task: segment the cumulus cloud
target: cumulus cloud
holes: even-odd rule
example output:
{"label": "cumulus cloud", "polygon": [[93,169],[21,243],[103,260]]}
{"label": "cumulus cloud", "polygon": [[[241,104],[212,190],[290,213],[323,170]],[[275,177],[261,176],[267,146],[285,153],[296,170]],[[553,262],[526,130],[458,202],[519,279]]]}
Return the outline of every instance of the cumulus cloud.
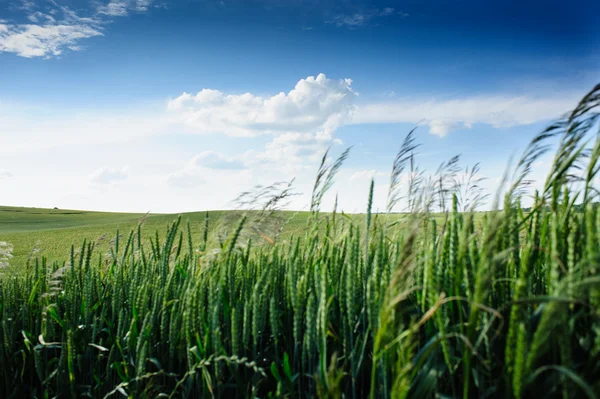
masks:
{"label": "cumulus cloud", "polygon": [[[298,133],[286,133],[277,136],[267,143],[263,149],[251,149],[238,156],[227,156],[221,153],[213,151],[205,151],[193,157],[187,161],[178,169],[167,176],[167,182],[170,186],[185,188],[195,187],[210,181],[224,184],[225,179],[230,179],[235,176],[248,176],[258,172],[263,174],[270,179],[283,179],[295,177],[309,170],[312,172],[328,147],[333,143],[342,142],[324,134]],[[247,179],[242,179],[242,183],[247,183]]]}
{"label": "cumulus cloud", "polygon": [[334,138],[333,133],[322,131],[315,133],[285,133],[277,136],[265,145],[264,151],[250,150],[244,156],[245,162],[252,166],[256,165],[275,164],[282,168],[296,169],[301,168],[307,164],[313,164],[320,159],[329,146],[336,144],[341,144],[342,141]]}
{"label": "cumulus cloud", "polygon": [[241,168],[241,162],[247,166],[255,166],[265,164],[276,164],[281,168],[294,169],[308,162],[312,163],[323,154],[327,147],[342,142],[334,137],[336,129],[350,121],[356,107],[354,103],[357,95],[352,88],[350,79],[333,80],[328,78],[323,74],[302,79],[288,92],[265,97],[251,94],[226,94],[218,90],[204,89],[195,94],[185,93],[169,101],[168,108],[175,121],[185,124],[191,131],[200,133],[215,132],[233,136],[251,137],[266,134],[275,136],[266,144],[264,150],[251,150],[238,160],[227,159],[215,154],[206,154],[198,160],[206,164],[209,156],[214,165],[231,167],[235,165]]}
{"label": "cumulus cloud", "polygon": [[125,166],[121,168],[103,167],[98,169],[92,173],[90,177],[90,181],[95,184],[108,184],[124,180],[128,178],[129,174],[129,167]]}
{"label": "cumulus cloud", "polygon": [[461,128],[471,128],[475,123],[488,124],[496,128],[501,128],[525,125],[551,120],[559,117],[577,103],[578,94],[567,94],[545,98],[536,98],[525,96],[495,95],[489,96],[477,96],[446,100],[424,100],[413,99],[401,101],[375,103],[361,106],[356,110],[352,123],[358,124],[369,123],[411,123],[428,125],[432,134],[443,136],[454,130]]}
{"label": "cumulus cloud", "polygon": [[282,92],[269,97],[257,96],[250,93],[240,94],[225,94],[218,90],[204,89],[196,94],[185,93],[169,101],[168,108],[178,120],[199,132],[219,132],[227,135],[253,137],[261,134],[302,133],[321,131],[332,131],[350,119],[354,110],[354,102],[357,95],[352,88],[350,79],[335,80],[329,79],[323,74],[319,74],[316,78],[312,76],[300,80],[292,90],[287,93]]}
{"label": "cumulus cloud", "polygon": [[9,178],[13,176],[9,171],[2,169],[0,169],[0,179],[2,179]]}

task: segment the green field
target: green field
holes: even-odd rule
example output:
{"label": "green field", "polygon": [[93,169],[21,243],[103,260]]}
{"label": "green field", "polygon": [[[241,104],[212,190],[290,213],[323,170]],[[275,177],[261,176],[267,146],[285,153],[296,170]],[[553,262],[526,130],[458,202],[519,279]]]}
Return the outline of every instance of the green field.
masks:
{"label": "green field", "polygon": [[[202,237],[207,216],[209,221],[208,238],[209,247],[216,244],[218,232],[227,230],[242,215],[241,211],[215,211],[174,214],[146,214],[101,212],[0,206],[0,241],[10,242],[14,248],[9,270],[10,273],[22,271],[28,261],[38,257],[46,257],[49,262],[65,262],[70,255],[71,246],[80,244],[85,240],[97,243],[97,252],[108,251],[118,231],[120,235],[126,235],[142,224],[145,239],[154,238],[155,232],[159,231],[159,235],[162,239],[168,226],[181,215],[184,226],[189,222],[193,240],[198,241]],[[275,215],[284,221],[280,239],[287,240],[292,236],[302,235],[311,212],[279,211]],[[260,245],[270,243],[265,238],[254,234],[255,244]],[[399,220],[406,216],[398,215],[379,215],[390,221]],[[365,216],[357,213],[346,216],[356,222]],[[443,214],[432,215],[440,222],[445,218]],[[483,213],[477,213],[476,219],[479,223]]]}
{"label": "green field", "polygon": [[[150,214],[116,213],[13,207],[0,206],[0,241],[10,242],[14,248],[10,271],[22,270],[32,256],[44,256],[50,261],[67,261],[72,245],[80,245],[84,240],[98,242],[97,251],[108,250],[118,231],[126,235],[141,223],[148,237],[153,236],[156,230],[163,237],[167,227],[180,215],[176,214]],[[306,224],[308,212],[284,211],[280,213],[287,221],[282,237],[287,237],[302,230]],[[199,240],[204,230],[206,212],[181,213],[183,224],[190,223],[193,239]],[[224,216],[232,217],[237,211],[209,211],[208,215],[209,221],[209,238],[211,242],[216,239],[215,234],[217,230],[224,229]],[[34,255],[34,249],[39,249]]]}

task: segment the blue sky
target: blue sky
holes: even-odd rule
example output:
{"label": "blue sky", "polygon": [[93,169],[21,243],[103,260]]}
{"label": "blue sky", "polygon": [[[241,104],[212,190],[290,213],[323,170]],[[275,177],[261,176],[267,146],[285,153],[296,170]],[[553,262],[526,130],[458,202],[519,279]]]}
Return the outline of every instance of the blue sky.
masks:
{"label": "blue sky", "polygon": [[[375,2],[294,0],[290,1],[118,0],[0,0],[0,158],[1,204],[124,211],[172,212],[229,208],[235,195],[251,186],[295,178],[299,195],[291,206],[300,210],[306,205],[320,156],[330,145],[334,156],[350,145],[354,148],[335,186],[345,211],[363,210],[370,177],[376,178],[376,206],[383,208],[392,160],[406,133],[417,125],[420,167],[432,171],[444,160],[461,153],[464,167],[480,161],[488,190],[495,189],[510,157],[524,148],[530,138],[550,121],[573,107],[578,99],[597,82],[600,69],[600,33],[596,28],[600,5],[592,1],[379,1]],[[546,161],[540,162],[534,174],[542,180]]]}

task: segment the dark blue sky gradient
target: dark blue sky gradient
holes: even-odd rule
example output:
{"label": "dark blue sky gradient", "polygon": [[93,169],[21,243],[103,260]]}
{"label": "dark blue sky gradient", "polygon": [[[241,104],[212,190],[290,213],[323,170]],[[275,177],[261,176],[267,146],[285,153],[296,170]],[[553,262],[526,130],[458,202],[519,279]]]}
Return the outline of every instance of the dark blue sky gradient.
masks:
{"label": "dark blue sky gradient", "polygon": [[[326,1],[214,1],[185,0],[167,3],[166,8],[152,8],[147,13],[114,19],[105,26],[104,36],[87,39],[80,43],[87,49],[51,60],[27,59],[6,53],[0,55],[0,85],[4,93],[27,97],[35,91],[40,99],[47,95],[58,103],[71,104],[85,94],[87,98],[129,102],[138,99],[158,98],[208,87],[240,91],[278,91],[291,85],[300,78],[322,72],[333,77],[353,78],[355,89],[366,97],[386,91],[411,94],[417,92],[424,96],[442,93],[453,95],[518,87],[520,81],[535,86],[535,81],[578,82],[585,86],[600,66],[600,31],[596,28],[600,12],[600,2],[581,0],[569,2],[549,1],[466,1],[454,0],[386,2]],[[0,18],[15,22],[23,18],[23,12],[14,8],[15,1],[0,0]],[[359,27],[337,26],[332,22],[338,15],[367,15],[366,23]],[[62,1],[82,16],[91,14],[90,1]],[[393,15],[376,16],[387,7],[395,8]]]}

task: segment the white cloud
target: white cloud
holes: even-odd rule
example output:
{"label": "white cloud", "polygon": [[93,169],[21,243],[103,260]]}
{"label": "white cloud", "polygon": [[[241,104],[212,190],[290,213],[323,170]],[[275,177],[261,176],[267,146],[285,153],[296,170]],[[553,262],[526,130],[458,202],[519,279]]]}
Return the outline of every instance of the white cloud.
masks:
{"label": "white cloud", "polygon": [[9,171],[2,169],[0,169],[0,179],[2,179],[9,178],[13,176]]}
{"label": "white cloud", "polygon": [[170,186],[182,188],[192,188],[209,183],[216,184],[220,187],[224,185],[243,186],[249,185],[252,180],[262,176],[266,185],[276,180],[288,180],[308,173],[311,179],[314,171],[328,146],[332,143],[339,143],[340,141],[324,135],[305,133],[287,133],[275,137],[265,145],[264,150],[252,149],[239,156],[227,156],[221,153],[213,151],[205,151],[193,157],[167,176],[166,181]]}
{"label": "white cloud", "polygon": [[270,163],[296,168],[299,164],[314,163],[329,146],[342,143],[335,136],[335,130],[340,126],[349,122],[355,108],[353,104],[357,95],[351,90],[351,80],[332,80],[322,75],[301,79],[292,91],[272,96],[262,97],[250,94],[236,95],[225,95],[219,91],[206,89],[195,95],[185,94],[169,102],[170,111],[148,108],[141,110],[131,109],[107,112],[71,109],[55,113],[44,107],[44,117],[31,118],[32,109],[0,104],[0,153],[26,152],[66,146],[95,145],[106,143],[122,143],[138,138],[152,136],[167,136],[173,132],[192,134],[215,132],[228,135],[255,136],[262,134],[270,134],[274,137],[263,147],[250,147],[248,152],[243,158],[231,159],[216,159],[214,153],[211,161],[205,153],[197,162],[212,162],[214,166],[240,167],[242,161],[246,166]]}
{"label": "white cloud", "polygon": [[57,56],[61,54],[65,48],[78,49],[74,44],[83,39],[102,35],[102,32],[96,27],[89,25],[74,24],[72,25],[49,23],[45,25],[26,24],[22,25],[0,25],[0,52],[11,52],[23,57],[29,58],[34,57],[46,57]]}
{"label": "white cloud", "polygon": [[136,10],[141,12],[143,11],[147,11],[148,7],[151,5],[152,1],[153,0],[136,0],[135,7],[136,5]]}
{"label": "white cloud", "polygon": [[117,16],[119,17],[128,15],[130,11],[142,12],[146,12],[151,5],[153,1],[151,0],[111,0],[106,4],[104,4],[97,7],[97,13],[112,16]]}
{"label": "white cloud", "polygon": [[298,82],[293,90],[268,97],[257,96],[250,93],[235,95],[227,95],[218,90],[204,89],[194,95],[185,93],[169,101],[168,108],[183,123],[200,132],[218,132],[233,136],[256,136],[261,134],[296,133],[314,132],[320,130],[332,131],[350,119],[354,108],[354,101],[357,94],[351,89],[351,79],[334,80],[328,79],[323,73],[315,77],[311,76]]}
{"label": "white cloud", "polygon": [[450,120],[436,119],[428,122],[431,134],[436,135],[440,137],[445,137],[449,133],[455,130],[462,128],[472,128],[471,124],[466,122],[459,122]]}
{"label": "white cloud", "polygon": [[120,0],[111,0],[108,4],[99,6],[97,9],[97,13],[113,16],[124,16],[128,15],[129,5],[128,1]]}
{"label": "white cloud", "polygon": [[104,35],[104,25],[109,22],[111,17],[125,16],[132,10],[139,12],[145,12],[151,4],[152,0],[113,0],[97,7],[94,14],[88,17],[82,17],[68,7],[53,1],[49,1],[43,13],[35,2],[23,1],[20,9],[25,12],[30,23],[10,23],[0,20],[0,52],[9,52],[25,58],[39,57],[50,58],[60,56],[65,50],[80,51],[83,47],[78,44],[82,40]]}
{"label": "white cloud", "polygon": [[215,169],[242,169],[245,167],[242,161],[238,160],[234,158],[227,157],[220,153],[212,151],[204,151],[193,158],[191,162],[195,165],[208,168]]}
{"label": "white cloud", "polygon": [[352,120],[353,124],[374,123],[403,123],[426,124],[430,126],[430,133],[441,136],[445,135],[451,131],[460,128],[470,128],[477,123],[488,124],[496,128],[500,128],[531,124],[551,120],[559,117],[577,103],[578,95],[566,93],[562,95],[545,98],[536,98],[525,96],[498,95],[492,96],[477,96],[446,100],[429,100],[409,99],[402,101],[386,102],[362,105],[356,111]]}
{"label": "white cloud", "polygon": [[17,8],[19,8],[23,10],[30,11],[34,9],[35,7],[35,2],[26,0],[21,0],[21,6]]}
{"label": "white cloud", "polygon": [[[214,89],[204,89],[194,95],[186,93],[169,101],[168,108],[176,120],[186,125],[195,133],[218,132],[226,135],[252,137],[264,134],[269,134],[274,136],[265,146],[264,150],[254,148],[247,151],[243,156],[235,158],[226,158],[221,154],[209,153],[198,157],[192,162],[193,166],[227,169],[242,168],[276,167],[280,173],[295,173],[315,164],[329,146],[342,143],[334,135],[336,128],[349,122],[355,109],[354,102],[357,95],[352,89],[350,79],[337,80],[329,79],[323,74],[319,74],[316,78],[312,76],[299,81],[291,91],[267,97],[257,96],[250,93],[235,95],[228,95]],[[180,171],[170,177],[172,183],[187,183],[192,167],[188,166],[185,171]],[[194,175],[204,175],[197,170]]]}
{"label": "white cloud", "polygon": [[258,151],[252,150],[247,152],[244,157],[247,165],[274,164],[279,168],[291,170],[303,169],[307,164],[311,165],[320,160],[327,148],[333,145],[342,143],[342,141],[334,138],[332,132],[321,131],[316,133],[285,133],[277,136],[265,145],[265,151]]}
{"label": "white cloud", "polygon": [[45,21],[50,23],[54,23],[56,21],[55,18],[51,15],[42,13],[42,12],[37,11],[32,14],[29,15],[28,18],[31,22],[38,23]]}
{"label": "white cloud", "polygon": [[103,167],[98,169],[91,174],[90,179],[91,182],[97,184],[108,184],[127,179],[129,175],[129,168],[126,166],[119,168],[107,167]]}

